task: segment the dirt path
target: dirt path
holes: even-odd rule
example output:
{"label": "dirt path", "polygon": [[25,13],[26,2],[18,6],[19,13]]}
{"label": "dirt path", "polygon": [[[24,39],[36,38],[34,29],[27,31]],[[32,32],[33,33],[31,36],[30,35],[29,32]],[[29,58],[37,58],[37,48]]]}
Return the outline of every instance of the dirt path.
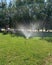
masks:
{"label": "dirt path", "polygon": [[52,65],[52,56],[48,56],[50,57],[46,57],[44,60],[44,61],[43,65]]}

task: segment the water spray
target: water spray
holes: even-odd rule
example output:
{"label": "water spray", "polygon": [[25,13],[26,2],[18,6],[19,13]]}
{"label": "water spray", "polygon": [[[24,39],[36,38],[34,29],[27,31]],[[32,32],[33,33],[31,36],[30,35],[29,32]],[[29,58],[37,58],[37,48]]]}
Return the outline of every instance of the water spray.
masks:
{"label": "water spray", "polygon": [[18,31],[22,33],[21,34],[25,36],[26,38],[27,39],[28,39],[33,35],[34,31],[32,31],[36,29],[36,25],[32,23],[31,23],[27,26],[22,25],[22,24],[18,26]]}

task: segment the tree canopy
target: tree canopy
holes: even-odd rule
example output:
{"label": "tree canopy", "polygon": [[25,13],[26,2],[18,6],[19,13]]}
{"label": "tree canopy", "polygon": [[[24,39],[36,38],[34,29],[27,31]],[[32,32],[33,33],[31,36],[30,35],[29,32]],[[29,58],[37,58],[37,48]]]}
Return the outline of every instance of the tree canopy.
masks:
{"label": "tree canopy", "polygon": [[18,24],[19,23],[24,23],[29,24],[31,22],[38,22],[40,27],[40,28],[51,29],[52,29],[52,1],[51,0],[47,0],[45,3],[45,0],[15,0],[14,2],[12,1],[9,2],[9,5],[8,5],[3,2],[2,1],[2,6],[0,6],[0,25],[5,24],[3,25],[9,24],[10,27],[14,27],[13,26],[15,27],[16,23]]}

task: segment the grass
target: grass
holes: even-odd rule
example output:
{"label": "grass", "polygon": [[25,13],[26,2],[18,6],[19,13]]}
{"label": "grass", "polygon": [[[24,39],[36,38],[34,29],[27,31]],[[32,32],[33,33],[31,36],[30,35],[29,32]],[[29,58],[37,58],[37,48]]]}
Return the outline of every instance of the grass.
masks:
{"label": "grass", "polygon": [[[4,35],[0,33],[0,65],[45,65],[45,63],[46,63],[44,59],[46,59],[46,57],[50,57],[48,56],[52,55],[52,42],[48,42],[47,40],[43,39],[43,40],[39,38],[34,38],[26,39],[22,37],[15,37],[17,36],[12,37],[12,36],[8,34],[6,35]],[[47,63],[46,65],[48,65]],[[50,64],[49,63],[49,65],[50,65]]]}

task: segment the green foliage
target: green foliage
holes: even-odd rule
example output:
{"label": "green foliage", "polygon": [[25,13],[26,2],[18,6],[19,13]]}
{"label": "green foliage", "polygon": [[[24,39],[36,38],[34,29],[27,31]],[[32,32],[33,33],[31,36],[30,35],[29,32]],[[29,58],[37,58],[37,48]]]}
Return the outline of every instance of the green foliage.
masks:
{"label": "green foliage", "polygon": [[[5,3],[5,7],[3,7],[1,11],[3,12],[1,14],[2,14],[2,16],[0,15],[1,16],[1,19],[4,16],[6,18],[8,17],[9,18],[9,23],[11,23],[11,24],[9,24],[12,27],[13,25],[15,26],[14,24],[16,24],[16,20],[18,24],[19,22],[21,23],[25,21],[25,24],[27,22],[27,23],[33,22],[34,21],[34,22],[40,21],[41,24],[40,25],[42,24],[43,25],[43,28],[45,28],[45,29],[52,29],[52,23],[51,23],[51,20],[52,20],[52,4],[51,1],[44,2],[44,0],[15,0],[13,3],[11,2],[9,3],[8,8]],[[8,16],[6,17],[6,15]],[[4,12],[4,15],[3,15]],[[15,22],[14,21],[15,21]],[[42,23],[43,23],[43,24]],[[41,26],[40,27],[41,27]]]}

